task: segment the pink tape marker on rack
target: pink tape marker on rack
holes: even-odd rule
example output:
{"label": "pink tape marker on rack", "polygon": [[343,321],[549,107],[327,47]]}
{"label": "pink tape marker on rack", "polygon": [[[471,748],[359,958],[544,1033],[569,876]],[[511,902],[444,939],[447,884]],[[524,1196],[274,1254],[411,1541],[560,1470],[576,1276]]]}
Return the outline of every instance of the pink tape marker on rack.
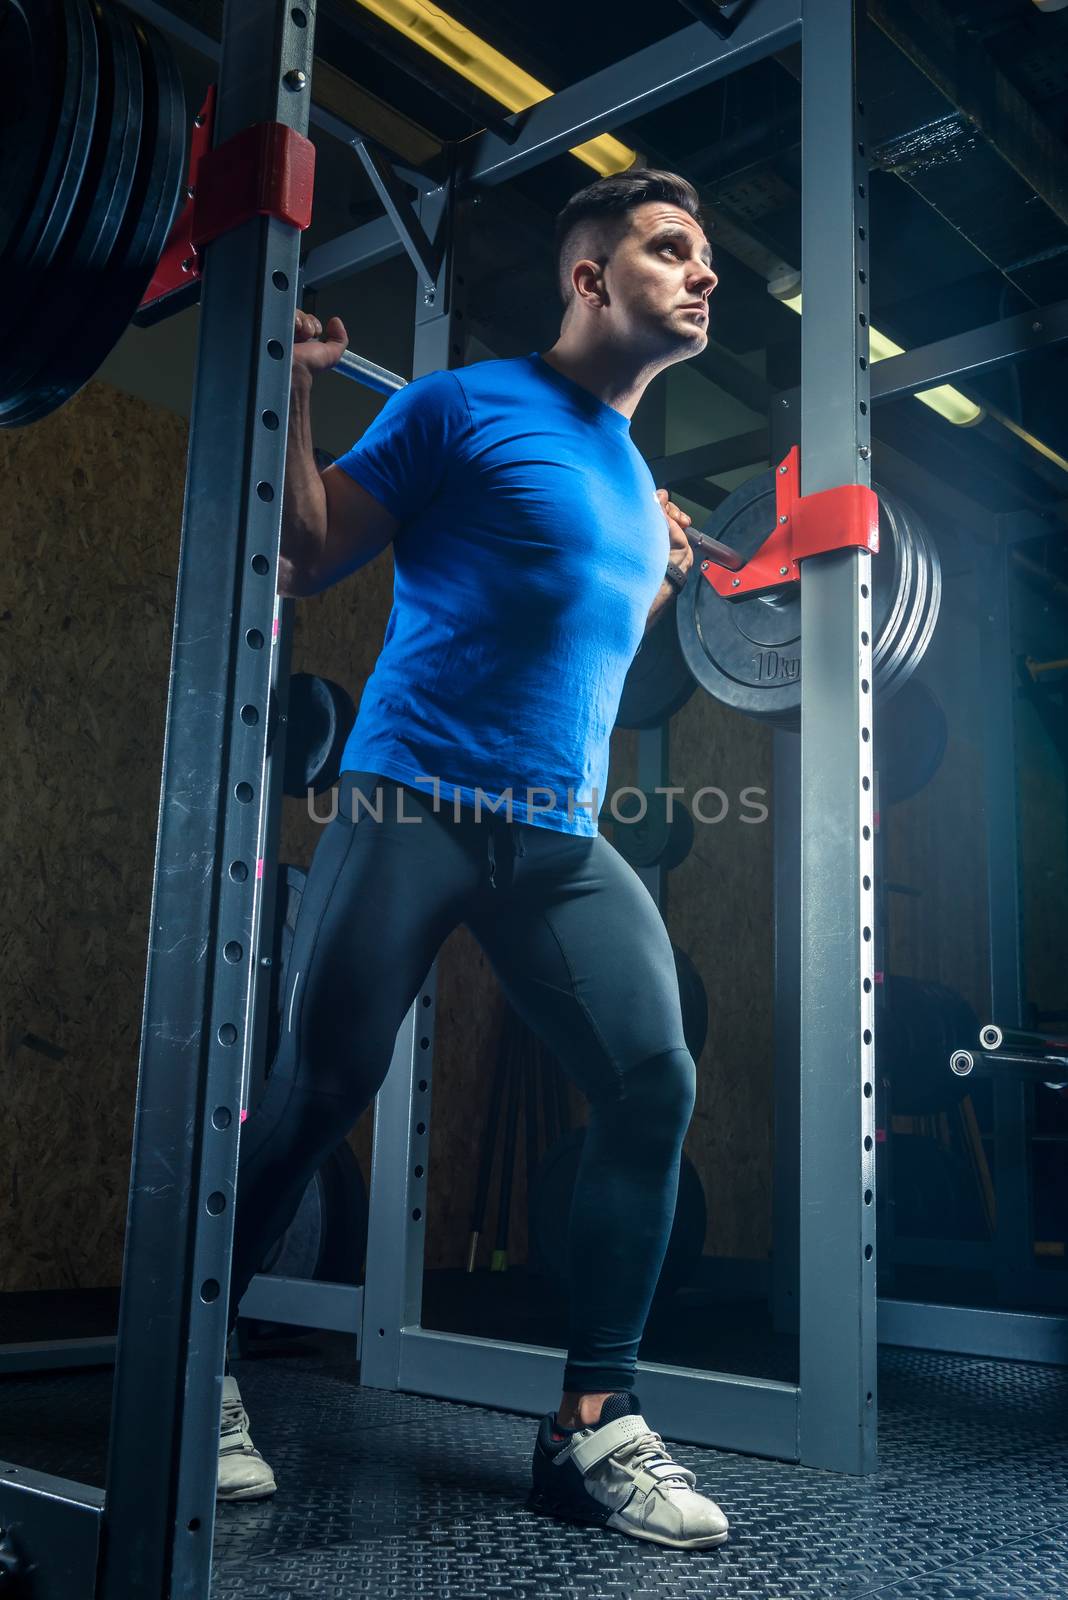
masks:
{"label": "pink tape marker on rack", "polygon": [[277,638],[279,632],[280,620],[277,616],[273,619],[272,636],[273,638]]}
{"label": "pink tape marker on rack", "polygon": [[248,1114],[247,1107],[241,1110],[240,1121],[243,1124],[247,1118]]}
{"label": "pink tape marker on rack", "polygon": [[259,858],[257,862],[256,875],[257,881],[261,880],[263,875],[264,858]]}

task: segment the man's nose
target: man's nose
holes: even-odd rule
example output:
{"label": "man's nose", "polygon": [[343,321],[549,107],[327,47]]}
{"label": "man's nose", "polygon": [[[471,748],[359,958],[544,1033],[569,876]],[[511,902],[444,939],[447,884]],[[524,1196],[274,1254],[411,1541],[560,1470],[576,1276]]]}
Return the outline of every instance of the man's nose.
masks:
{"label": "man's nose", "polygon": [[709,267],[703,266],[691,285],[692,291],[706,297],[710,296],[717,286],[719,281],[716,273]]}

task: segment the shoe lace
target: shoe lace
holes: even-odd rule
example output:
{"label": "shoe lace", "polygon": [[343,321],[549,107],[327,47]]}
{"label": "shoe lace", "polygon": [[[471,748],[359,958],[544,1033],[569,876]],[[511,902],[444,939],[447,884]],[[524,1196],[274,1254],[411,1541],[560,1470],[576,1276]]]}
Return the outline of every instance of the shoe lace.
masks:
{"label": "shoe lace", "polygon": [[220,1433],[236,1432],[247,1426],[248,1418],[242,1403],[238,1401],[227,1401],[222,1402]]}
{"label": "shoe lace", "polygon": [[673,1459],[667,1451],[662,1436],[650,1429],[640,1434],[637,1438],[614,1453],[619,1459],[639,1468],[646,1468],[653,1465],[673,1468],[672,1473],[665,1473],[657,1478],[656,1488],[681,1487],[690,1488],[695,1481],[694,1474]]}

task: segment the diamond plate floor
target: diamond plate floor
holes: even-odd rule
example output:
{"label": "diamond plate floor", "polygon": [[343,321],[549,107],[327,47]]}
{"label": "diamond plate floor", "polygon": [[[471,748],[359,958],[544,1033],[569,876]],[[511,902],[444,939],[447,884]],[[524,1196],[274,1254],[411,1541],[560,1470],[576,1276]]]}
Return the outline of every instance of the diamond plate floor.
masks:
{"label": "diamond plate floor", "polygon": [[[546,1600],[683,1600],[691,1595],[726,1600],[1065,1600],[1068,1584],[1068,1369],[885,1348],[880,1351],[880,1471],[860,1480],[683,1444],[673,1450],[732,1519],[732,1540],[718,1551],[686,1553],[644,1546],[612,1533],[566,1526],[534,1516],[524,1506],[535,1424],[525,1417],[445,1401],[360,1389],[356,1369],[329,1340],[300,1355],[260,1357],[235,1364],[257,1442],[276,1470],[280,1491],[270,1502],[218,1508],[213,1594],[277,1600],[415,1600]],[[111,1375],[107,1370],[0,1379],[0,1456],[90,1483],[102,1483]]]}

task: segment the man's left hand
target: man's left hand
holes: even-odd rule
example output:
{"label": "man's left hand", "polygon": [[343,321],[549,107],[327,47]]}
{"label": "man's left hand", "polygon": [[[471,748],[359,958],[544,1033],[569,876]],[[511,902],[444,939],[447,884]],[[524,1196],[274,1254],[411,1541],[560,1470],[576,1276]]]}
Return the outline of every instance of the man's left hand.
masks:
{"label": "man's left hand", "polygon": [[667,519],[670,537],[669,562],[679,568],[684,574],[688,573],[693,563],[694,556],[686,531],[692,520],[690,516],[679,508],[670,498],[667,490],[662,488],[656,491],[656,496]]}

